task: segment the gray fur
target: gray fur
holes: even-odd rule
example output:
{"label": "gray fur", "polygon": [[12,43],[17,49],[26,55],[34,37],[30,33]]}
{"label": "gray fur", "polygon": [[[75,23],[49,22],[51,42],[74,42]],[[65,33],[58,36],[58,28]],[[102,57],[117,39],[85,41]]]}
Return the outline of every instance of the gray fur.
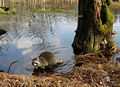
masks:
{"label": "gray fur", "polygon": [[36,68],[40,67],[43,68],[47,66],[52,65],[55,63],[63,63],[63,60],[61,59],[57,59],[52,52],[46,51],[42,53],[38,56],[38,57],[33,59],[32,61],[32,65]]}

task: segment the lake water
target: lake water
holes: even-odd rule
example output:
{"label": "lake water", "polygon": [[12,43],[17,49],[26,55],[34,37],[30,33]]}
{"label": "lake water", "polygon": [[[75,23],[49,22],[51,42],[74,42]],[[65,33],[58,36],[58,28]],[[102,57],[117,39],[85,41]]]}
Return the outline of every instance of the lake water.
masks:
{"label": "lake water", "polygon": [[[114,36],[113,36],[115,44],[120,48],[120,13],[116,13],[118,14],[114,14],[115,21],[114,19],[114,21],[113,30],[117,32],[118,33]],[[116,60],[116,58],[120,57],[120,52],[116,54],[114,55],[116,56],[112,57],[113,60],[117,62],[119,62],[120,62],[119,60],[117,61]]]}
{"label": "lake water", "polygon": [[71,70],[74,65],[73,52],[71,45],[73,41],[75,33],[73,32],[76,30],[77,26],[77,17],[75,13],[58,13],[54,12],[56,13],[27,13],[22,15],[16,14],[18,15],[6,15],[0,16],[0,23],[2,27],[7,28],[7,30],[8,32],[4,35],[0,37],[0,43],[1,47],[0,52],[0,69],[6,70],[4,71],[7,72],[9,66],[12,62],[17,60],[18,62],[12,65],[11,67],[10,74],[15,74],[32,75],[33,71],[33,67],[34,68],[31,63],[32,59],[40,55],[41,52],[46,51],[50,51],[54,53],[57,58],[60,58],[64,60],[64,63],[57,68],[56,68],[55,72],[59,73],[64,72]]}
{"label": "lake water", "polygon": [[[28,75],[32,75],[34,67],[33,67],[31,63],[32,59],[40,55],[40,53],[44,52],[45,51],[50,51],[54,53],[56,57],[64,60],[64,63],[60,65],[55,69],[55,73],[58,73],[67,72],[73,69],[74,63],[75,65],[73,50],[71,46],[72,43],[75,35],[75,31],[77,27],[77,13],[73,12],[74,13],[64,12],[58,12],[46,13],[42,13],[30,12],[30,10],[26,10],[22,12],[21,11],[23,10],[20,10],[17,14],[13,15],[4,15],[0,16],[0,26],[8,31],[5,35],[0,36],[0,69],[3,69],[6,73],[8,70],[9,66],[12,62],[17,60],[19,62],[17,62],[12,65],[9,73],[12,74]],[[113,28],[118,34],[115,36],[113,36],[114,38],[115,43],[120,47],[120,14],[115,14],[115,22]],[[120,55],[119,53],[115,55],[118,57]]]}

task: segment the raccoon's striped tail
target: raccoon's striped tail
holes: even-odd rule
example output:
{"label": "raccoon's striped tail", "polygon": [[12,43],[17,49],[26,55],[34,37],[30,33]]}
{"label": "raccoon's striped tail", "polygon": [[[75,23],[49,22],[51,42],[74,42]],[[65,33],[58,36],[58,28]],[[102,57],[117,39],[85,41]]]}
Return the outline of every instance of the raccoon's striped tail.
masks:
{"label": "raccoon's striped tail", "polygon": [[56,57],[56,63],[63,63],[63,60],[61,59],[57,59]]}

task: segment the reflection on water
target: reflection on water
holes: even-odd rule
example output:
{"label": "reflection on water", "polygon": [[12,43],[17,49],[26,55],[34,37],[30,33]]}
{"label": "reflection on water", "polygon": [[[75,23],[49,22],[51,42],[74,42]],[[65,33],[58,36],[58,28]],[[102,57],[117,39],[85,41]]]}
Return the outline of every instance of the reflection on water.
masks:
{"label": "reflection on water", "polygon": [[74,32],[77,26],[77,17],[75,14],[61,13],[43,13],[37,14],[39,13],[36,13],[32,14],[26,14],[19,16],[21,15],[7,16],[9,15],[0,16],[0,18],[2,21],[0,22],[0,26],[7,28],[8,32],[8,33],[0,37],[0,43],[1,47],[0,58],[1,59],[0,64],[0,68],[6,71],[11,63],[16,60],[20,61],[12,65],[11,69],[10,74],[18,74],[31,75],[33,70],[33,67],[31,63],[32,59],[32,58],[36,57],[42,52],[48,50],[53,52],[58,58],[62,58],[64,60],[64,64],[60,65],[55,71],[56,72],[65,72],[71,70],[74,65],[73,54],[71,46],[74,36]]}
{"label": "reflection on water", "polygon": [[115,20],[113,28],[117,33],[116,38],[116,44],[119,48],[120,46],[120,13],[115,15]]}
{"label": "reflection on water", "polygon": [[[113,30],[114,30],[118,33],[114,36],[113,36],[116,44],[120,49],[120,12],[119,14],[115,14],[115,20],[113,28]],[[120,61],[117,61],[116,58],[120,57],[120,52],[116,54],[113,58],[115,61],[120,62]]]}

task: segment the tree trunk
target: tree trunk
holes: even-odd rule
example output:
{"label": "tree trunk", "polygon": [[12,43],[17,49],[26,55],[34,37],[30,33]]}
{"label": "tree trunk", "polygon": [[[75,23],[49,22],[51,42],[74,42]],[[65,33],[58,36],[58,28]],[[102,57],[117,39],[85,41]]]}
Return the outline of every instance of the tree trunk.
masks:
{"label": "tree trunk", "polygon": [[112,29],[114,21],[114,17],[113,16],[109,10],[108,5],[110,5],[106,3],[108,3],[108,0],[107,1],[99,0],[79,0],[78,13],[78,26],[76,32],[76,33],[73,44],[72,44],[74,51],[75,54],[86,53],[94,52],[102,49],[111,49],[113,46],[112,33]]}

